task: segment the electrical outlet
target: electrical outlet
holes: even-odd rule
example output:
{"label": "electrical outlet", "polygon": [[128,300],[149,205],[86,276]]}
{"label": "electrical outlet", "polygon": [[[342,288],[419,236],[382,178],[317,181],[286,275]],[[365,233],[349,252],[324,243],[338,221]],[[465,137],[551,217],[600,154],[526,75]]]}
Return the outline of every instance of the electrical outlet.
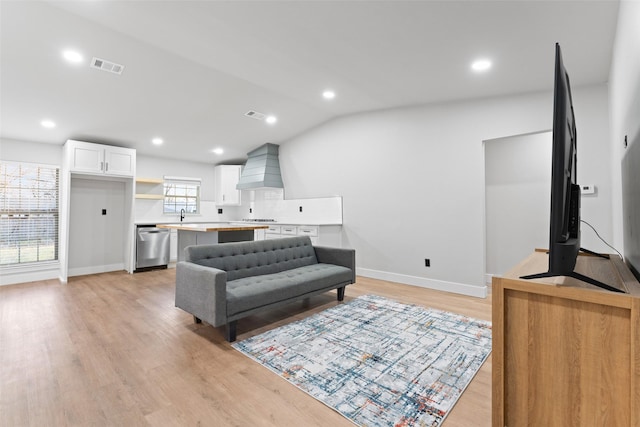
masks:
{"label": "electrical outlet", "polygon": [[303,212],[303,207],[301,206],[299,206],[299,212]]}
{"label": "electrical outlet", "polygon": [[587,184],[589,185],[582,185],[580,186],[581,194],[586,195],[592,195],[596,193],[595,185],[591,184]]}
{"label": "electrical outlet", "polygon": [[216,211],[218,211],[218,214],[222,214],[223,213],[223,209],[221,208],[220,208]]}
{"label": "electrical outlet", "polygon": [[106,209],[102,209],[102,215],[107,215],[107,210]]}
{"label": "electrical outlet", "polygon": [[430,259],[425,259],[425,267],[430,267]]}

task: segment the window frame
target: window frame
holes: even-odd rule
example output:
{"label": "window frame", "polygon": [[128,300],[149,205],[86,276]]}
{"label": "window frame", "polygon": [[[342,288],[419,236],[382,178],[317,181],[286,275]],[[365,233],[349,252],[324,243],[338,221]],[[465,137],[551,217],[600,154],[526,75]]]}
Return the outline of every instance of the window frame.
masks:
{"label": "window frame", "polygon": [[[181,213],[181,209],[185,209],[185,215],[196,215],[200,214],[201,189],[201,178],[173,177],[166,177],[165,175],[163,185],[163,215],[173,215]],[[172,206],[172,209],[167,210],[167,206]]]}
{"label": "window frame", "polygon": [[[43,164],[18,161],[0,160],[0,250],[3,254],[0,260],[0,268],[5,269],[44,266],[59,262],[60,240],[60,210],[61,190],[60,183],[61,171],[58,165]],[[33,242],[32,246],[24,243]]]}

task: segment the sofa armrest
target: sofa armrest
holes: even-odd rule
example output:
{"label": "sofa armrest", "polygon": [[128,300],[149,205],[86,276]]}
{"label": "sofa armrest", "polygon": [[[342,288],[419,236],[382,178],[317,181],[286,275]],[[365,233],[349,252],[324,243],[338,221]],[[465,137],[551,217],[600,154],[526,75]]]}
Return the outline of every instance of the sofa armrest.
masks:
{"label": "sofa armrest", "polygon": [[227,324],[226,297],[226,290],[227,276],[225,271],[181,260],[176,267],[176,277],[175,306],[184,310],[215,327]]}
{"label": "sofa armrest", "polygon": [[351,283],[355,283],[356,279],[355,249],[340,248],[319,246],[314,246],[316,257],[319,263],[332,264],[346,267],[352,270],[352,279]]}

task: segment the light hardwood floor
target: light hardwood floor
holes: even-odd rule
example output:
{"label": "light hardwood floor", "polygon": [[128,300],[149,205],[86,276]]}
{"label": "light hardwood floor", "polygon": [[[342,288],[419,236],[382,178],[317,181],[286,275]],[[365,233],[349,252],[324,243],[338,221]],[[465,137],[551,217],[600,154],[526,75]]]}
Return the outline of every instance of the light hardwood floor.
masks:
{"label": "light hardwood floor", "polygon": [[[174,307],[175,269],[139,273],[132,275],[121,272],[71,278],[66,286],[56,280],[0,287],[0,426],[133,425],[174,426],[352,426],[349,421],[232,348],[223,338],[223,331],[205,324],[195,324],[191,315]],[[347,287],[345,300],[366,294],[382,295],[403,302],[423,305],[491,320],[491,298],[481,299],[359,277],[356,284]],[[489,426],[491,422],[491,360],[490,356],[444,423],[444,427],[467,426]],[[313,297],[308,304],[294,303],[282,309],[238,321],[238,336],[240,340],[335,305],[335,292]]]}

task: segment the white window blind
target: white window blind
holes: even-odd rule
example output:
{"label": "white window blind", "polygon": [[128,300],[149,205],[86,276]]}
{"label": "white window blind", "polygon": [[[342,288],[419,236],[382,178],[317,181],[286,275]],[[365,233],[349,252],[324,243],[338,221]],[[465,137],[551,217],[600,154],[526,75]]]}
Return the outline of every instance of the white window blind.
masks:
{"label": "white window blind", "polygon": [[54,166],[7,162],[3,161],[0,165],[0,265],[9,265],[58,260],[58,253],[59,169]]}
{"label": "white window blind", "polygon": [[197,178],[171,177],[165,176],[164,189],[163,213],[167,214],[180,213],[183,208],[186,213],[193,214],[199,213],[200,191],[201,180]]}

